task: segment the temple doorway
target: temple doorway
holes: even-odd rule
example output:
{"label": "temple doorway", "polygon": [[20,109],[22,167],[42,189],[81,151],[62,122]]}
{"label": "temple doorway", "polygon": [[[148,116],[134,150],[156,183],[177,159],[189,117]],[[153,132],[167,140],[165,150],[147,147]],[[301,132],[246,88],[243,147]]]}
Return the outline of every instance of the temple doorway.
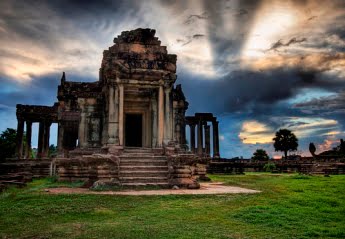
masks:
{"label": "temple doorway", "polygon": [[125,123],[125,145],[128,147],[142,147],[142,140],[143,132],[142,134],[143,129],[142,124],[143,126],[143,119],[142,114],[126,114]]}

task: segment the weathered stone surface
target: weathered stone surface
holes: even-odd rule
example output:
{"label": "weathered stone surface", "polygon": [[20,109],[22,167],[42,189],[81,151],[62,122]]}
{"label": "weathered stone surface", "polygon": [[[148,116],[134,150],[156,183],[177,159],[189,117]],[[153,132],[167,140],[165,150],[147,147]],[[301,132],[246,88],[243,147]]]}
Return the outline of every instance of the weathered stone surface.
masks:
{"label": "weathered stone surface", "polygon": [[[51,123],[58,123],[58,157],[54,163],[59,176],[59,180],[84,180],[92,183],[97,181],[99,185],[106,183],[110,180],[118,180],[129,184],[144,183],[168,184],[169,179],[178,179],[181,186],[185,187],[206,174],[205,170],[196,165],[206,162],[202,155],[198,157],[188,150],[185,130],[187,121],[185,115],[189,105],[183,92],[181,85],[174,85],[176,80],[176,67],[177,55],[170,54],[155,35],[155,29],[140,29],[125,31],[114,39],[114,44],[103,52],[103,57],[99,71],[99,80],[95,82],[80,82],[68,81],[65,73],[63,73],[57,96],[58,102],[51,107],[45,106],[39,106],[17,105],[18,131],[18,158],[23,155],[23,136],[25,120],[28,126],[35,122],[39,122],[40,126],[38,147],[39,155],[43,157],[48,155],[49,145],[50,127]],[[127,147],[136,147],[141,148],[136,152],[126,152]],[[25,148],[25,156],[30,150],[29,145]],[[153,160],[158,156],[162,156],[161,160]],[[138,167],[148,169],[146,173]],[[30,139],[26,144],[31,145]],[[129,165],[134,170],[129,170]]]}
{"label": "weathered stone surface", "polygon": [[92,183],[100,178],[111,180],[112,179],[119,179],[119,158],[113,155],[109,154],[95,154],[91,155],[85,155],[80,157],[74,158],[60,158],[55,160],[60,181],[76,181],[80,180],[85,181]]}

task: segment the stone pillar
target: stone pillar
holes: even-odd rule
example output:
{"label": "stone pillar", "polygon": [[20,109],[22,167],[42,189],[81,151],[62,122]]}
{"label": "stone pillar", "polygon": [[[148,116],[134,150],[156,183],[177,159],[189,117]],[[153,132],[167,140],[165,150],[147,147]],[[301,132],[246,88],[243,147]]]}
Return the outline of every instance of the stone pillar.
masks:
{"label": "stone pillar", "polygon": [[114,129],[115,133],[114,132],[115,136],[115,144],[118,145],[119,145],[119,89],[117,86],[115,89],[115,122],[114,126],[115,125]]}
{"label": "stone pillar", "polygon": [[85,107],[84,103],[86,102],[80,102],[82,101],[78,100],[80,108],[81,108],[80,119],[78,133],[78,146],[82,148],[88,147],[87,146],[88,144],[86,135],[87,137],[86,116]]}
{"label": "stone pillar", "polygon": [[157,94],[153,94],[153,97],[151,98],[152,116],[152,147],[156,147],[157,145],[157,130],[158,126],[157,121]]}
{"label": "stone pillar", "polygon": [[174,105],[172,97],[172,96],[171,94],[170,110],[171,108],[170,115],[170,122],[171,132],[170,130],[171,134],[171,140],[176,141],[175,138],[175,112],[174,108],[173,104]]}
{"label": "stone pillar", "polygon": [[114,144],[115,142],[115,105],[114,90],[114,86],[109,86],[109,97],[108,102],[109,100],[108,118],[108,144]]}
{"label": "stone pillar", "polygon": [[121,83],[121,85],[119,85],[119,144],[120,146],[124,146],[124,87]]}
{"label": "stone pillar", "polygon": [[198,155],[202,155],[203,153],[203,128],[202,121],[199,121],[198,124],[198,129],[197,127],[198,133],[198,138],[197,153]]}
{"label": "stone pillar", "polygon": [[49,155],[49,148],[50,130],[51,122],[45,122],[44,133],[44,138],[43,151],[43,155],[44,157],[48,157]]}
{"label": "stone pillar", "polygon": [[63,151],[64,146],[64,142],[63,138],[64,140],[63,134],[64,136],[64,129],[63,124],[64,123],[60,122],[58,124],[58,136],[57,143],[58,155],[61,155],[62,157],[64,150]]}
{"label": "stone pillar", "polygon": [[205,152],[208,157],[210,154],[210,126],[206,124],[204,125],[205,131]]}
{"label": "stone pillar", "polygon": [[219,140],[218,125],[218,121],[214,121],[212,122],[213,128],[213,157],[217,157],[221,156],[219,154]]}
{"label": "stone pillar", "polygon": [[18,119],[17,130],[17,134],[16,138],[17,143],[16,150],[16,155],[19,159],[22,158],[23,150],[23,141],[24,125],[24,120],[22,119]]}
{"label": "stone pillar", "polygon": [[190,127],[190,142],[191,152],[195,153],[195,124],[191,124],[189,125]]}
{"label": "stone pillar", "polygon": [[42,155],[43,150],[44,138],[44,122],[40,122],[39,125],[38,142],[37,156],[39,159]]}
{"label": "stone pillar", "polygon": [[27,158],[27,159],[31,157],[31,144],[32,128],[32,122],[30,121],[26,121],[26,137],[25,154],[25,158]]}
{"label": "stone pillar", "polygon": [[166,89],[165,90],[165,125],[164,138],[166,143],[167,143],[172,140],[171,137],[171,130],[170,113],[170,94],[171,90],[172,89],[168,88]]}
{"label": "stone pillar", "polygon": [[186,148],[186,126],[185,119],[183,119],[183,121],[181,123],[181,139],[180,141],[184,148],[185,146]]}
{"label": "stone pillar", "polygon": [[163,146],[164,128],[164,96],[163,87],[162,84],[159,88],[158,103],[158,146],[161,147]]}

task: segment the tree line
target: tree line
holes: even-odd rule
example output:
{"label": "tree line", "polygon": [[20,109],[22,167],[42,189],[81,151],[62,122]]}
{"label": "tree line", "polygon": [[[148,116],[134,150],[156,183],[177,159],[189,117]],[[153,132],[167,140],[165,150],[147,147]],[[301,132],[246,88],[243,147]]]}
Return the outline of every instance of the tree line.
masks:
{"label": "tree line", "polygon": [[[7,158],[11,158],[15,157],[16,151],[16,145],[17,141],[16,137],[17,137],[17,130],[10,128],[5,129],[0,135],[0,161],[5,159]],[[49,156],[55,155],[57,151],[57,147],[53,144],[49,146]],[[36,158],[36,154],[33,150],[32,153],[31,158]],[[24,133],[24,147],[25,145],[25,138],[26,136],[24,131]]]}
{"label": "tree line", "polygon": [[[284,159],[288,159],[288,152],[297,151],[298,147],[298,139],[294,133],[287,129],[279,129],[276,133],[273,139],[273,145],[276,152],[280,151],[284,153]],[[311,155],[315,158],[322,156],[326,156],[345,157],[345,143],[342,138],[340,141],[340,145],[330,150],[323,152],[318,155],[315,154],[316,148],[314,143],[310,143],[309,148]],[[257,149],[253,154],[252,160],[265,161],[269,160],[269,157],[267,153],[264,149]]]}

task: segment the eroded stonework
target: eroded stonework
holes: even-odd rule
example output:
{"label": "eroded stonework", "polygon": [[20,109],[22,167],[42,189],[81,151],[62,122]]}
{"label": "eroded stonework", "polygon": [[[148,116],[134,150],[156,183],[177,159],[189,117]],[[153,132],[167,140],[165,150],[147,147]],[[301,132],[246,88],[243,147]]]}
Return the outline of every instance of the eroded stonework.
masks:
{"label": "eroded stonework", "polygon": [[[114,41],[114,45],[103,52],[103,58],[99,72],[99,81],[90,83],[68,81],[64,72],[61,79],[61,83],[58,87],[58,101],[53,107],[17,105],[18,131],[18,157],[23,157],[23,129],[25,120],[30,131],[32,122],[39,122],[40,126],[39,141],[39,156],[47,156],[47,147],[49,147],[49,128],[52,123],[58,123],[58,157],[56,161],[61,179],[89,179],[94,181],[98,178],[107,178],[113,181],[133,183],[139,182],[134,178],[153,178],[152,183],[166,183],[173,182],[174,172],[179,170],[172,169],[174,160],[167,161],[176,157],[185,157],[198,159],[210,155],[209,144],[204,148],[199,142],[198,157],[194,148],[190,152],[186,143],[186,120],[185,113],[188,107],[181,85],[174,85],[176,80],[176,55],[168,54],[167,50],[155,36],[155,30],[149,29],[138,29],[131,31],[124,31]],[[139,171],[132,170],[137,164],[160,172],[150,177]],[[194,168],[181,175],[194,182],[198,171]],[[187,124],[207,125],[206,121],[195,121],[191,116]],[[26,144],[25,157],[29,155],[31,144]],[[209,142],[209,129],[205,125],[206,141]],[[152,161],[159,156],[161,161]],[[121,170],[121,160],[125,162]],[[196,165],[189,160],[188,165]],[[101,174],[95,173],[99,169]],[[100,164],[95,166],[95,161]]]}

